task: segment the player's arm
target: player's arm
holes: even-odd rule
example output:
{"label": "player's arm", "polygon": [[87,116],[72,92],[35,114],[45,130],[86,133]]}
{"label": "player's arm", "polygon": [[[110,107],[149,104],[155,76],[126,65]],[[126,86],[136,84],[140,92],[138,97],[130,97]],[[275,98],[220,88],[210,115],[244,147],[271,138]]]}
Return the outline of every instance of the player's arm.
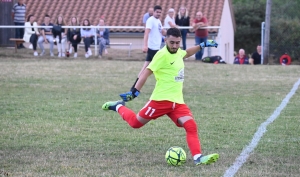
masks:
{"label": "player's arm", "polygon": [[186,55],[182,58],[187,58],[193,55],[199,51],[200,50],[204,50],[205,47],[216,47],[217,49],[218,44],[213,40],[208,40],[205,42],[203,42],[196,46],[194,46],[190,48],[186,49]]}
{"label": "player's arm", "polygon": [[182,58],[187,58],[193,55],[199,51],[199,50],[203,50],[202,49],[200,45],[196,45],[198,46],[194,46],[190,48],[186,49],[186,55]]}
{"label": "player's arm", "polygon": [[135,86],[135,87],[131,89],[131,91],[124,93],[120,94],[120,98],[121,97],[123,101],[127,102],[132,100],[140,94],[140,91],[145,83],[148,77],[153,73],[150,69],[146,68],[142,73]]}
{"label": "player's arm", "polygon": [[141,90],[147,79],[153,72],[149,69],[147,68],[145,68],[141,74],[138,81],[137,82],[135,86],[135,90],[136,88],[139,92]]}

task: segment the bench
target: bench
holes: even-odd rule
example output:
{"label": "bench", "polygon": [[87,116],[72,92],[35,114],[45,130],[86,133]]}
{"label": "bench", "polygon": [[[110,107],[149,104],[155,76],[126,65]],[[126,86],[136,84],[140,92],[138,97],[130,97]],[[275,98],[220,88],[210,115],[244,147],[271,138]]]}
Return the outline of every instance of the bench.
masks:
{"label": "bench", "polygon": [[[132,43],[111,43],[108,45],[106,45],[106,48],[110,48],[110,46],[129,46],[128,56],[130,57],[131,55]],[[84,44],[80,43],[82,44],[78,44],[78,49],[80,47],[84,47]],[[95,47],[94,43],[93,45],[92,43],[91,48],[92,46]]]}
{"label": "bench", "polygon": [[17,38],[11,38],[8,40],[15,42],[15,51],[17,54],[17,49],[19,45],[25,42],[23,39]]}

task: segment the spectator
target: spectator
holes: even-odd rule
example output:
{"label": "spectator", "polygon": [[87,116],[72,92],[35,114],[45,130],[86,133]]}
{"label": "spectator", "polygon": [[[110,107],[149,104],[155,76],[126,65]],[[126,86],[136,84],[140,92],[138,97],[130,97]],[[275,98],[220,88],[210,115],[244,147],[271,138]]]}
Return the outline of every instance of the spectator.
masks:
{"label": "spectator", "polygon": [[[77,52],[78,44],[80,43],[81,39],[80,29],[78,28],[69,28],[67,33],[67,37],[68,43],[72,45],[72,46],[69,50],[70,53],[72,53],[71,50],[73,46],[74,49],[74,58],[77,58]],[[79,22],[78,21],[77,17],[72,17],[70,22],[69,26],[80,26]]]}
{"label": "spectator", "polygon": [[[104,50],[106,55],[107,54],[106,45],[109,45],[109,29],[107,28],[98,28],[97,31],[97,39],[99,40],[97,40],[99,44],[99,58],[101,58]],[[105,26],[105,23],[103,19],[100,19],[99,22],[100,23],[96,26]]]}
{"label": "spectator", "polygon": [[[194,30],[195,30],[195,41],[196,45],[198,45],[203,42],[205,43],[207,40],[208,34],[208,30],[206,29],[201,29],[202,27],[206,27],[208,24],[207,20],[203,15],[201,11],[200,11],[196,13],[196,19],[194,21],[192,25]],[[201,60],[203,56],[204,52],[204,50],[200,50],[195,54],[196,60]]]}
{"label": "spectator", "polygon": [[[164,20],[164,27],[166,30],[172,27],[177,27],[177,25],[175,23],[175,12],[173,8],[171,8],[168,10],[168,14],[167,14],[165,19]],[[165,36],[162,36],[162,41],[160,49],[164,47],[165,45]]]}
{"label": "spectator", "polygon": [[[37,27],[37,23],[36,23],[34,15],[29,15],[25,24],[25,31],[24,35],[23,40],[28,43],[30,42],[33,47],[34,52],[34,56],[38,56],[38,54],[36,50],[37,48],[37,42],[39,34],[40,34]],[[31,27],[33,28],[28,28]]]}
{"label": "spectator", "polygon": [[143,52],[147,52],[146,61],[145,61],[143,66],[138,75],[138,77],[132,87],[133,88],[138,80],[140,75],[142,72],[149,64],[152,60],[154,56],[161,47],[162,40],[162,36],[164,36],[166,32],[162,27],[162,25],[160,19],[159,19],[161,15],[162,11],[162,10],[161,6],[155,6],[153,16],[152,16],[147,20],[145,29],[144,38],[144,43]]}
{"label": "spectator", "polygon": [[143,24],[145,27],[147,19],[151,17],[152,16],[153,16],[154,9],[153,8],[149,8],[147,13],[144,14],[143,19]]}
{"label": "spectator", "polygon": [[[58,53],[58,57],[65,57],[65,55],[66,49],[65,51],[66,39],[67,29],[62,28],[62,26],[65,26],[65,23],[63,18],[60,14],[57,18],[56,23],[56,27],[58,27],[57,34],[58,35],[54,35],[55,39],[55,40],[57,44]],[[55,29],[54,27],[53,30]],[[54,34],[54,30],[53,33]]]}
{"label": "spectator", "polygon": [[164,27],[166,30],[172,27],[177,27],[177,25],[175,23],[175,16],[174,18],[175,12],[173,8],[170,8],[168,11],[168,13],[165,18],[164,21]]}
{"label": "spectator", "polygon": [[[40,48],[42,51],[40,55],[42,56],[45,54],[44,45],[43,47],[43,42],[47,43],[46,44],[50,43],[50,56],[54,56],[53,51],[54,42],[53,39],[52,28],[48,28],[46,27],[41,29],[41,34],[38,39],[38,44]],[[44,23],[40,26],[53,26],[51,27],[55,26],[51,23],[50,22],[50,17],[49,15],[45,15],[44,19]]]}
{"label": "spectator", "polygon": [[257,51],[253,53],[249,61],[250,64],[252,65],[256,65],[261,64],[261,45],[259,44],[256,49]]}
{"label": "spectator", "polygon": [[249,60],[247,56],[245,54],[245,50],[244,49],[240,49],[238,54],[235,58],[234,60],[234,64],[249,64]]}
{"label": "spectator", "polygon": [[[24,0],[17,0],[19,1],[15,4],[14,5],[12,9],[12,14],[11,14],[14,21],[15,26],[24,26],[25,22],[26,9],[26,5],[24,4]],[[22,39],[24,35],[24,28],[16,28],[15,31],[15,38]],[[25,48],[23,44],[20,44],[18,47],[18,49]]]}
{"label": "spectator", "polygon": [[[188,10],[183,6],[181,6],[179,11],[175,19],[176,26],[177,25],[183,27],[189,27],[190,25],[190,17],[188,15]],[[188,32],[188,29],[180,29],[182,36],[182,40],[183,50],[186,50],[186,40]]]}
{"label": "spectator", "polygon": [[86,51],[85,57],[88,58],[92,55],[92,50],[91,52],[90,46],[94,41],[93,36],[94,38],[95,32],[95,30],[91,28],[87,28],[90,26],[91,26],[90,21],[87,19],[85,19],[82,24],[83,28],[82,27],[80,31],[81,35],[81,39],[82,37],[84,42],[85,47],[85,51]]}

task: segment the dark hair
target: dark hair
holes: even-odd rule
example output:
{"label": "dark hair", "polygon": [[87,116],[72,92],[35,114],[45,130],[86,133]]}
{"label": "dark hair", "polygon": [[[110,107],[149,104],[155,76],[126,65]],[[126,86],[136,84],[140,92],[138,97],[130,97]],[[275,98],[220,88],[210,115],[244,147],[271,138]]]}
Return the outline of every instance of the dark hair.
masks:
{"label": "dark hair", "polygon": [[162,10],[162,7],[158,5],[157,4],[154,8],[154,11],[158,10]]}
{"label": "dark hair", "polygon": [[50,19],[50,15],[46,14],[45,17],[49,17]]}
{"label": "dark hair", "polygon": [[[90,21],[88,19],[84,19],[82,23],[82,26],[91,26]],[[92,28],[82,28],[85,30],[90,30]],[[85,25],[84,22],[85,21],[89,22],[88,23],[88,25]]]}
{"label": "dark hair", "polygon": [[167,31],[167,37],[172,36],[177,37],[181,37],[181,31],[177,28],[176,28],[172,27],[174,28],[169,28]]}
{"label": "dark hair", "polygon": [[35,15],[31,14],[30,14],[27,19],[27,22],[29,22],[31,17]]}

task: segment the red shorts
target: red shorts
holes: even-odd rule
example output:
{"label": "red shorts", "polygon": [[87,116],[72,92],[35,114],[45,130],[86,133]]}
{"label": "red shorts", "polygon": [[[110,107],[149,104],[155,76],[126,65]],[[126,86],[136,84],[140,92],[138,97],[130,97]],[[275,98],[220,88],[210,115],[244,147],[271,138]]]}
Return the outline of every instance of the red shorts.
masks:
{"label": "red shorts", "polygon": [[193,117],[193,116],[190,110],[186,104],[180,104],[168,101],[157,101],[151,100],[138,112],[139,116],[145,119],[156,119],[159,117],[166,115],[171,118],[172,121],[179,127],[181,127],[182,126],[178,124],[178,119],[181,117],[188,116]]}

